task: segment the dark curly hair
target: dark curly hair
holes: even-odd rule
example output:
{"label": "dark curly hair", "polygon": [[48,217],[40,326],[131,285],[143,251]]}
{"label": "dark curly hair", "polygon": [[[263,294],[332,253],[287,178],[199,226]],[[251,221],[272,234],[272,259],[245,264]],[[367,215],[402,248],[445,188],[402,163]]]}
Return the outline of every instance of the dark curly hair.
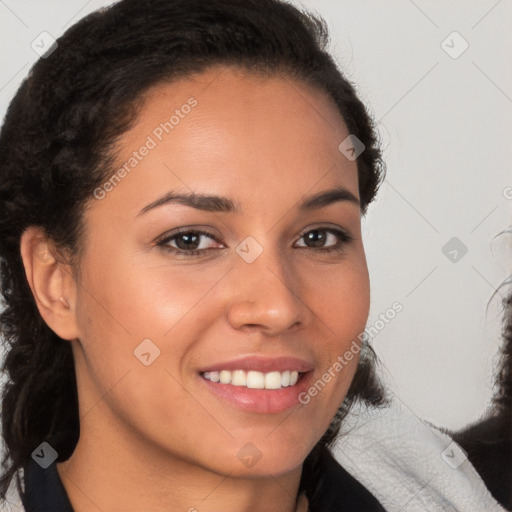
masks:
{"label": "dark curly hair", "polygon": [[[507,510],[512,510],[512,290],[503,299],[502,303],[504,307],[503,340],[499,353],[500,359],[495,380],[496,393],[493,397],[489,408],[483,418],[456,432],[445,431],[455,439],[466,451],[469,459],[484,481],[494,498]],[[509,278],[508,285],[512,282]]]}
{"label": "dark curly hair", "polygon": [[[57,49],[37,61],[9,106],[0,135],[0,243],[1,287],[5,308],[0,317],[0,327],[6,354],[2,370],[8,377],[2,395],[2,434],[6,451],[2,463],[4,471],[0,479],[0,497],[4,498],[12,477],[39,444],[46,440],[56,447],[61,462],[72,454],[79,436],[78,396],[71,344],[62,340],[42,320],[27,281],[20,253],[20,237],[28,226],[39,226],[55,244],[69,253],[75,269],[79,263],[83,229],[82,214],[95,189],[114,171],[115,143],[133,124],[142,105],[143,94],[152,86],[181,79],[215,65],[230,66],[265,76],[279,75],[300,81],[321,90],[334,102],[349,131],[364,143],[365,150],[357,159],[361,210],[364,214],[382,182],[385,171],[373,121],[353,88],[326,49],[330,40],[324,19],[279,0],[123,0],[87,15],[57,40]],[[357,371],[346,398],[328,430],[305,461],[301,487],[313,489],[317,455],[335,439],[341,421],[355,399],[361,399],[375,405],[385,402],[385,394],[375,373],[376,355],[365,340]]]}

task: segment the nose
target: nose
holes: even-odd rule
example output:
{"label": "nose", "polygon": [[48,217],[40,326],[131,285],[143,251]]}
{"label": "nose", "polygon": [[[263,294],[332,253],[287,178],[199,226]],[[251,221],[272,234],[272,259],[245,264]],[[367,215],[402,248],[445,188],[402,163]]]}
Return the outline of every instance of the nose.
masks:
{"label": "nose", "polygon": [[236,259],[234,271],[230,272],[229,283],[231,299],[228,312],[228,319],[232,327],[238,330],[253,331],[260,331],[268,336],[275,336],[290,330],[295,330],[305,326],[310,322],[313,314],[307,305],[307,297],[302,295],[306,293],[301,287],[301,280],[292,264],[286,262],[277,250],[271,250],[267,248],[250,264],[242,258]]}

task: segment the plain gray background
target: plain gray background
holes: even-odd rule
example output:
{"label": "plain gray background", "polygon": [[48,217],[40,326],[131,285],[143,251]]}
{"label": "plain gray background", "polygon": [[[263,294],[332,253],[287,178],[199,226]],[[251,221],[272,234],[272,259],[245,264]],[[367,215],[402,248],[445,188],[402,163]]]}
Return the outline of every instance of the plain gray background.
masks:
{"label": "plain gray background", "polygon": [[[449,1],[434,0],[306,0],[301,5],[322,14],[331,28],[332,50],[345,74],[353,81],[377,123],[385,150],[388,177],[363,223],[372,290],[372,302],[368,326],[380,326],[376,320],[398,300],[404,309],[372,338],[374,346],[383,363],[386,380],[416,414],[437,424],[455,429],[480,417],[489,400],[501,329],[501,301],[506,291],[493,292],[511,272],[511,234],[498,234],[510,227],[512,208],[512,50],[512,0]],[[38,55],[32,46],[45,44],[43,31],[57,38],[77,20],[109,2],[98,0],[0,0],[0,118]],[[443,248],[454,236],[456,245]]]}

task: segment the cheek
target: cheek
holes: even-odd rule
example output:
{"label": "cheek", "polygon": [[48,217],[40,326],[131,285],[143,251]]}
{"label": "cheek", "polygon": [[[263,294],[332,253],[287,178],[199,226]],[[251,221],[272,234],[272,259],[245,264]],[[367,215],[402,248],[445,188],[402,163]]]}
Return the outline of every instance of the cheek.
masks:
{"label": "cheek", "polygon": [[94,323],[105,331],[104,327],[108,325],[117,334],[122,332],[125,338],[128,334],[134,341],[149,338],[161,338],[171,334],[175,326],[189,315],[197,304],[204,299],[207,292],[218,280],[218,272],[206,271],[186,265],[169,265],[149,266],[136,258],[129,261],[121,257],[116,260],[112,258],[105,264],[99,264],[93,260],[100,260],[100,255],[91,259],[85,271],[84,288],[88,290],[83,296],[83,300],[94,313]]}
{"label": "cheek", "polygon": [[[99,254],[92,254],[83,263],[83,285],[79,287],[78,318],[81,339],[83,343],[83,355],[87,369],[90,389],[97,388],[103,393],[110,389],[123,379],[122,389],[129,387],[130,402],[154,407],[153,411],[164,410],[165,421],[169,421],[170,407],[162,408],[162,387],[166,386],[166,396],[171,397],[175,407],[179,400],[187,400],[181,389],[189,360],[207,329],[221,314],[222,303],[213,299],[207,293],[227,270],[211,272],[185,265],[181,267],[168,265],[149,266],[135,260],[128,261],[112,252],[108,258]],[[137,358],[149,352],[151,363],[147,367]],[[123,391],[118,405],[112,404],[121,416]],[[188,405],[179,403],[181,409],[185,410]]]}
{"label": "cheek", "polygon": [[370,286],[368,272],[363,252],[363,257],[350,259],[343,264],[332,267],[317,268],[304,285],[308,291],[305,300],[310,308],[314,311],[319,321],[319,327],[324,329],[327,337],[326,342],[332,350],[341,351],[363,332],[368,318],[370,303]]}
{"label": "cheek", "polygon": [[[318,325],[324,332],[321,368],[304,398],[304,404],[308,407],[314,406],[314,401],[319,408],[318,412],[324,422],[320,430],[327,426],[345,397],[355,374],[359,360],[361,341],[361,336],[365,329],[370,307],[370,284],[365,260],[364,257],[352,260],[341,268],[325,270],[325,274],[316,271],[315,280],[310,282],[308,305],[316,314],[319,320]],[[321,281],[326,284],[320,286]]]}

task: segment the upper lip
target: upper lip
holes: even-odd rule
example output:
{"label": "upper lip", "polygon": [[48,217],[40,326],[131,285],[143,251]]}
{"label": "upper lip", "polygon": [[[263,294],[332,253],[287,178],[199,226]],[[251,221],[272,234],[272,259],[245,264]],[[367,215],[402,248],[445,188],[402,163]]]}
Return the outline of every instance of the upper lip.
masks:
{"label": "upper lip", "polygon": [[280,356],[282,357],[254,356],[247,356],[213,364],[201,369],[200,373],[226,370],[231,371],[237,370],[252,371],[258,371],[264,373],[275,371],[283,372],[287,370],[300,372],[304,373],[313,369],[313,365],[305,360],[294,357]]}

